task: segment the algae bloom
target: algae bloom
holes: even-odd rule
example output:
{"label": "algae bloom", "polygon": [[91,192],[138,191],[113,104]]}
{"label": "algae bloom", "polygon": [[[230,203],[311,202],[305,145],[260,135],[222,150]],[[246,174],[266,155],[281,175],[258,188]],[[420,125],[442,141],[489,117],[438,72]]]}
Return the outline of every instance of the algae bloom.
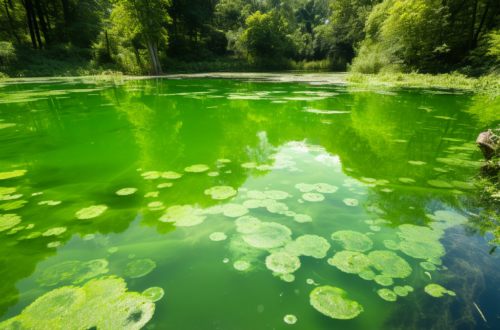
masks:
{"label": "algae bloom", "polygon": [[156,263],[150,259],[139,259],[141,260],[136,260],[128,263],[126,268],[124,272],[125,275],[132,278],[136,278],[144,276],[148,274],[156,267]]}
{"label": "algae bloom", "polygon": [[307,201],[313,202],[317,202],[325,200],[324,199],[324,195],[317,193],[306,193],[302,195],[302,198]]}
{"label": "algae bloom", "polygon": [[108,207],[105,205],[96,205],[90,207],[84,208],[77,212],[76,213],[76,217],[79,219],[87,219],[94,218],[101,215],[104,211],[106,211]]}
{"label": "algae bloom", "polygon": [[104,259],[97,259],[88,262],[74,261],[68,261],[57,264],[44,270],[36,281],[40,283],[40,286],[52,286],[60,284],[77,284],[82,282],[85,280],[108,272],[107,267],[109,262]]}
{"label": "algae bloom", "polygon": [[343,201],[346,205],[351,206],[356,206],[358,205],[358,201],[359,200],[350,198],[347,198],[343,199]]}
{"label": "algae bloom", "polygon": [[327,240],[322,237],[314,235],[304,235],[299,237],[294,241],[288,242],[285,248],[285,252],[293,255],[300,256],[302,255],[307,256],[311,256],[320,259],[326,257],[326,252],[330,249],[330,245]]}
{"label": "algae bloom", "polygon": [[135,188],[124,188],[117,191],[116,194],[122,196],[126,195],[130,195],[136,192],[138,190]]}
{"label": "algae bloom", "polygon": [[451,295],[451,296],[455,296],[456,294],[452,291],[448,290],[441,286],[436,284],[430,284],[425,287],[425,292],[434,297],[442,297],[444,293]]}
{"label": "algae bloom", "polygon": [[332,234],[332,240],[339,241],[344,249],[353,251],[364,252],[370,250],[373,245],[373,241],[364,234],[355,231],[349,230],[342,230],[344,231],[339,231]]}
{"label": "algae bloom", "polygon": [[178,179],[182,177],[182,174],[177,173],[175,172],[170,171],[166,172],[164,172],[160,175],[164,178],[167,179]]}
{"label": "algae bloom", "polygon": [[8,172],[4,172],[0,173],[0,180],[13,178],[16,177],[22,176],[28,171],[24,170],[14,170],[16,171]]}
{"label": "algae bloom", "polygon": [[381,298],[387,301],[391,301],[392,302],[397,300],[397,296],[394,292],[389,289],[385,288],[378,290],[377,292]]}
{"label": "algae bloom", "polygon": [[248,262],[239,260],[241,261],[236,261],[234,264],[234,268],[240,271],[243,271],[249,268],[250,266],[250,264]]}
{"label": "algae bloom", "polygon": [[65,227],[57,227],[50,229],[43,233],[42,236],[46,236],[59,235],[65,232],[66,232],[67,228]]}
{"label": "algae bloom", "polygon": [[363,311],[363,307],[354,301],[347,299],[347,293],[341,289],[329,286],[322,286],[314,289],[310,294],[310,302],[313,307],[320,312],[325,315],[335,319],[351,319],[357,316]]}
{"label": "algae bloom", "polygon": [[220,200],[229,198],[236,195],[237,193],[238,192],[231,187],[227,186],[215,186],[204,191],[205,195],[209,195],[214,199]]}
{"label": "algae bloom", "polygon": [[150,301],[155,302],[161,299],[164,295],[164,291],[162,288],[158,287],[151,287],[142,292],[142,296],[143,296],[149,299]]}
{"label": "algae bloom", "polygon": [[196,164],[198,165],[193,165],[185,168],[185,171],[188,172],[203,172],[208,170],[210,168],[206,165],[200,164]]}
{"label": "algae bloom", "polygon": [[292,273],[300,267],[300,261],[298,257],[284,252],[279,252],[269,255],[266,259],[266,267],[276,273],[283,274]]}
{"label": "algae bloom", "polygon": [[368,254],[368,259],[369,257],[371,263],[377,270],[381,271],[383,275],[393,278],[404,278],[410,275],[412,271],[412,269],[408,263],[404,259],[400,257],[395,253],[391,251],[383,250],[385,251],[373,251]]}
{"label": "algae bloom", "polygon": [[13,227],[14,227],[21,222],[21,217],[15,214],[0,214],[0,232],[3,231],[7,230]]}
{"label": "algae bloom", "polygon": [[208,237],[213,241],[221,241],[226,239],[228,237],[222,232],[214,232]]}
{"label": "algae bloom", "polygon": [[288,324],[295,324],[297,321],[297,317],[293,315],[287,315],[284,317],[284,321]]}
{"label": "algae bloom", "polygon": [[362,253],[353,251],[342,251],[335,254],[333,258],[327,260],[329,264],[336,267],[342,271],[348,273],[355,274],[359,274],[364,271],[369,270],[370,262],[367,256]]}

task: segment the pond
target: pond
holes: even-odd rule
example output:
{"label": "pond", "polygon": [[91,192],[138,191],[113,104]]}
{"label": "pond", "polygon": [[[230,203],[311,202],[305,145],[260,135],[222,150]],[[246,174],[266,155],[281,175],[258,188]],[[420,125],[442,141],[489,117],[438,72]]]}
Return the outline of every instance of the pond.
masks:
{"label": "pond", "polygon": [[0,92],[0,329],[349,329],[500,329],[500,260],[490,253],[492,237],[474,223],[480,208],[473,201],[478,192],[472,180],[477,174],[483,157],[475,142],[478,133],[497,122],[476,116],[489,102],[468,93],[435,89],[368,89],[346,86],[327,76],[306,79],[299,75],[263,77],[249,75],[226,79],[199,76],[155,79],[42,79],[3,83]]}

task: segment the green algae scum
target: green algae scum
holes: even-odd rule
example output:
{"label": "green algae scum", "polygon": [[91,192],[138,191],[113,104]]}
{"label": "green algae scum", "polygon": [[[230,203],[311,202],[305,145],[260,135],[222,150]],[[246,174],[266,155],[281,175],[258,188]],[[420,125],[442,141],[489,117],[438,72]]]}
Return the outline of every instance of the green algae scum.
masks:
{"label": "green algae scum", "polygon": [[481,164],[482,154],[475,144],[477,133],[499,123],[479,117],[475,109],[490,106],[483,97],[458,91],[431,89],[362,89],[346,86],[320,76],[307,79],[299,75],[284,75],[274,79],[250,75],[243,79],[213,79],[201,77],[99,80],[90,78],[5,81],[0,89],[0,329],[228,329],[232,330],[283,329],[500,329],[500,260],[491,254],[490,235],[476,224],[479,208],[474,202],[478,192],[473,181]]}

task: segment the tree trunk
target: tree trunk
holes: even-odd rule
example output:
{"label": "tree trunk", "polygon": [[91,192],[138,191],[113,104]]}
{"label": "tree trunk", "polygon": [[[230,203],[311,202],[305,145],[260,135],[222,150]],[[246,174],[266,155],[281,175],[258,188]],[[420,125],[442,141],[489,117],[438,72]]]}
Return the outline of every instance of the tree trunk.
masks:
{"label": "tree trunk", "polygon": [[34,0],[35,2],[35,6],[38,17],[38,19],[40,22],[41,29],[45,40],[46,45],[47,44],[51,44],[51,41],[44,18],[43,12],[40,4],[40,0]]}
{"label": "tree trunk", "polygon": [[487,4],[481,20],[480,24],[476,33],[473,40],[473,48],[476,48],[478,43],[479,36],[485,22],[489,9],[489,4]]}
{"label": "tree trunk", "polygon": [[39,48],[38,47],[37,43],[33,26],[32,17],[32,13],[31,1],[27,0],[24,4],[27,16],[28,23],[30,34],[31,39],[33,47],[35,50]]}
{"label": "tree trunk", "polygon": [[154,71],[155,75],[160,75],[161,73],[161,68],[159,64],[158,54],[156,44],[153,45],[150,41],[151,40],[146,40],[147,47],[150,55],[153,66]]}
{"label": "tree trunk", "polygon": [[70,26],[69,21],[69,14],[70,16],[69,9],[69,4],[68,0],[61,0],[62,5],[63,9],[64,18],[65,24],[68,28],[69,24]]}
{"label": "tree trunk", "polygon": [[28,5],[30,9],[31,18],[32,16],[33,29],[35,33],[39,48],[41,49],[43,48],[43,44],[40,35],[40,33],[38,25],[34,8],[31,0],[26,0],[27,7]]}
{"label": "tree trunk", "polygon": [[475,26],[476,22],[477,10],[478,4],[478,0],[474,0],[474,4],[472,16],[472,20],[470,28],[469,41],[469,45],[468,49],[469,51],[472,50],[474,35]]}
{"label": "tree trunk", "polygon": [[20,46],[21,42],[20,39],[15,30],[12,18],[10,15],[10,13],[9,9],[7,5],[7,1],[5,0],[4,1],[4,3],[6,11],[11,28],[11,33],[17,41]]}

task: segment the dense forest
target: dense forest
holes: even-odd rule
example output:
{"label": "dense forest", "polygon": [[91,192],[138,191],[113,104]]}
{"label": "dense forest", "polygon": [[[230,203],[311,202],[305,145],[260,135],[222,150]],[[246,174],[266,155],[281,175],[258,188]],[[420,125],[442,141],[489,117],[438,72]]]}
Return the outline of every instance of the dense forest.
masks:
{"label": "dense forest", "polygon": [[495,73],[500,64],[500,0],[0,0],[0,74],[12,77],[28,76],[80,75],[107,72],[121,72],[125,74],[159,74],[167,72],[234,71],[278,70],[341,71],[349,70],[362,73],[397,72],[412,72],[439,73],[456,71],[471,76]]}

